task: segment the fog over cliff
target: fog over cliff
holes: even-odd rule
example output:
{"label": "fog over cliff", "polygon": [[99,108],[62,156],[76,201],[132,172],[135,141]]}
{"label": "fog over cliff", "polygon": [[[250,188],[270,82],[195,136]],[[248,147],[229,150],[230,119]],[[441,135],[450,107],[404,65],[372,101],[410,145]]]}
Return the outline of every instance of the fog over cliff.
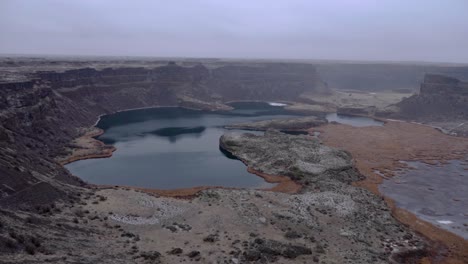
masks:
{"label": "fog over cliff", "polygon": [[72,1],[50,0],[39,1],[17,0],[1,0],[0,5],[0,54],[106,55],[176,57],[220,57],[367,60],[420,61],[468,62],[468,0],[441,1],[437,0],[329,0],[325,1],[293,0],[222,1],[214,0],[143,1],[89,0]]}

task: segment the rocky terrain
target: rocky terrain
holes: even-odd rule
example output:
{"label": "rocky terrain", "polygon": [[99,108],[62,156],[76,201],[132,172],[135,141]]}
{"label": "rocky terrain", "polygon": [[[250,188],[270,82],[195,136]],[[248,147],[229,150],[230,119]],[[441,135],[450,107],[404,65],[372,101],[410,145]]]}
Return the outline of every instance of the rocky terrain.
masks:
{"label": "rocky terrain", "polygon": [[[439,166],[453,160],[463,161],[466,167],[468,156],[468,138],[447,135],[430,126],[407,122],[386,120],[384,126],[362,127],[355,127],[347,125],[329,123],[327,125],[311,129],[310,133],[320,133],[319,138],[327,145],[345,150],[352,154],[358,171],[364,175],[366,179],[355,184],[373,192],[379,194],[378,186],[385,180],[393,180],[394,175],[409,169],[404,161],[414,161],[421,162],[435,166]],[[447,263],[466,263],[468,259],[468,240],[436,227],[429,223],[417,218],[409,212],[397,207],[397,203],[385,197],[386,202],[392,209],[393,215],[400,221],[428,237],[437,244],[443,244],[447,247],[445,255],[450,256]],[[450,198],[451,202],[458,203],[458,198],[452,193],[438,188],[430,190]],[[427,208],[432,208],[432,204],[424,199],[426,197],[419,197],[420,209]],[[428,182],[421,185],[412,186],[418,190],[430,188]],[[459,177],[468,177],[468,170],[458,167],[462,172]],[[464,223],[466,227],[466,214],[463,210],[458,213],[465,217]],[[404,180],[397,185],[406,185]]]}
{"label": "rocky terrain", "polygon": [[[89,225],[90,218],[85,221],[77,219],[86,215],[86,210],[77,212],[77,206],[87,204],[84,197],[95,197],[88,185],[70,174],[61,164],[71,161],[59,158],[73,154],[85,156],[94,155],[93,151],[96,146],[106,152],[97,154],[106,156],[113,150],[92,140],[95,131],[89,130],[100,115],[126,109],[152,106],[173,105],[209,110],[228,108],[222,102],[243,99],[255,100],[266,99],[277,100],[285,98],[293,99],[304,91],[326,91],[313,66],[304,64],[257,64],[246,66],[222,66],[210,69],[200,64],[184,67],[171,63],[154,67],[136,67],[64,69],[57,71],[31,71],[13,63],[4,74],[0,87],[0,200],[2,211],[0,218],[0,243],[1,261],[22,263],[30,261],[41,263],[45,261],[61,262],[126,263],[134,261],[134,256],[123,252],[118,240],[112,240],[113,234],[105,224],[114,226],[119,224],[99,221],[101,225]],[[159,255],[154,253],[142,253],[141,261],[157,260]],[[65,240],[64,236],[71,237]]]}
{"label": "rocky terrain", "polygon": [[[25,212],[20,214],[7,210],[0,217],[2,225],[1,238],[4,242],[2,262],[11,263],[38,263],[49,262],[72,263],[176,263],[180,262],[225,263],[380,263],[398,262],[411,263],[429,254],[426,242],[418,235],[396,221],[382,199],[368,191],[350,184],[363,178],[355,169],[350,155],[343,151],[325,146],[318,141],[305,136],[294,136],[268,130],[263,137],[250,134],[225,134],[220,140],[220,145],[243,160],[248,166],[265,173],[277,175],[288,175],[305,186],[301,193],[292,194],[258,190],[230,190],[216,189],[203,191],[193,199],[177,199],[155,196],[133,189],[116,187],[98,190],[94,189],[81,192],[79,202],[41,206],[36,214]],[[271,154],[265,157],[265,149]],[[12,254],[19,251],[26,254]]]}
{"label": "rocky terrain", "polygon": [[432,74],[427,74],[421,84],[419,93],[405,99],[400,102],[389,106],[375,113],[377,116],[389,118],[408,120],[419,122],[423,122],[436,127],[440,127],[444,132],[455,135],[468,135],[468,82],[463,82],[458,79],[442,75]]}
{"label": "rocky terrain", "polygon": [[346,62],[316,62],[318,72],[331,88],[339,90],[349,91],[378,92],[410,93],[418,91],[419,86],[427,73],[435,73],[461,79],[468,79],[468,68],[466,64],[408,63],[384,63],[354,62],[350,61]]}
{"label": "rocky terrain", "polygon": [[437,121],[444,121],[462,119],[468,120],[468,82],[463,82],[455,78],[439,75],[431,74],[427,74],[421,84],[419,93],[403,100],[389,107],[388,112],[381,112],[380,115],[385,116],[395,117],[422,121],[426,120]]}
{"label": "rocky terrain", "polygon": [[[306,93],[309,99],[315,95],[326,96],[332,93],[313,65],[305,63],[225,62],[207,60],[202,63],[191,61],[86,61],[14,60],[6,59],[0,63],[0,216],[0,263],[163,263],[186,262],[213,263],[312,263],[361,263],[416,262],[422,259],[443,259],[447,254],[443,245],[440,250],[395,220],[383,199],[355,184],[364,178],[357,170],[349,152],[329,147],[307,136],[288,135],[275,131],[267,131],[265,136],[227,134],[220,139],[221,146],[244,162],[250,171],[264,177],[284,176],[293,179],[294,187],[287,193],[258,190],[201,189],[198,195],[178,199],[163,197],[149,190],[120,187],[90,186],[68,172],[62,165],[76,158],[109,156],[113,149],[91,138],[100,132],[90,129],[101,115],[127,109],[157,106],[180,106],[197,109],[212,110],[230,109],[226,102],[236,100],[261,100],[301,102],[308,110],[332,105],[327,99],[317,104],[303,99]],[[273,128],[288,131],[324,124],[322,119],[309,117],[295,120],[270,121],[252,125],[263,130]],[[252,124],[237,124],[238,128],[250,128]]]}
{"label": "rocky terrain", "polygon": [[278,130],[284,132],[307,132],[308,129],[322,125],[327,123],[326,119],[322,117],[309,116],[307,117],[295,118],[281,119],[277,119],[254,122],[240,123],[232,124],[224,127],[230,129],[234,129],[251,130],[262,131],[270,129]]}

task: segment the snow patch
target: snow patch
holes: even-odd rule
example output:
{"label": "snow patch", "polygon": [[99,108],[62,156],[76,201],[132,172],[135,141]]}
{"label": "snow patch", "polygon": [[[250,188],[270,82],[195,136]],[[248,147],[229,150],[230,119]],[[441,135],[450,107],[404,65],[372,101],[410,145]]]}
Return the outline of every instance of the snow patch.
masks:
{"label": "snow patch", "polygon": [[437,220],[438,223],[443,224],[452,224],[453,222],[454,221],[446,220]]}
{"label": "snow patch", "polygon": [[271,106],[287,106],[287,104],[275,102],[269,102],[267,103]]}

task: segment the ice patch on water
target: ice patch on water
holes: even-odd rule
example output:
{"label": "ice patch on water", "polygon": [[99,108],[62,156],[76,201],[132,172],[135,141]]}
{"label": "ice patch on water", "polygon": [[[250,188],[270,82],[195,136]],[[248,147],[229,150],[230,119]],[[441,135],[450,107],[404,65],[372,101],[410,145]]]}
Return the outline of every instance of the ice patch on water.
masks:
{"label": "ice patch on water", "polygon": [[446,220],[437,220],[438,223],[443,224],[452,224],[453,222],[454,221]]}
{"label": "ice patch on water", "polygon": [[275,102],[269,102],[267,103],[271,106],[287,106],[287,104]]}

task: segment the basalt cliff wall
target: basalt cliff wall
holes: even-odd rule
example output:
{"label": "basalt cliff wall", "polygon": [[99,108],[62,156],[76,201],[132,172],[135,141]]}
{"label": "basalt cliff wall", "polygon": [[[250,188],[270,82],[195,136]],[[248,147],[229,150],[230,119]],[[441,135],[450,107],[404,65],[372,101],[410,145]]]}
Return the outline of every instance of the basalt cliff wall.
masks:
{"label": "basalt cliff wall", "polygon": [[320,79],[313,65],[304,64],[266,64],[250,66],[225,66],[213,69],[209,69],[200,64],[192,67],[182,67],[170,62],[168,65],[154,68],[107,68],[100,70],[89,68],[75,69],[62,72],[42,71],[30,73],[31,79],[19,82],[4,82],[0,84],[0,206],[11,207],[21,207],[45,204],[61,199],[74,199],[78,186],[85,185],[78,178],[74,177],[54,160],[71,140],[83,133],[83,128],[92,126],[100,115],[126,109],[155,106],[176,105],[209,110],[228,108],[222,103],[233,100],[293,100],[305,91],[327,92],[327,88]]}
{"label": "basalt cliff wall", "polygon": [[376,114],[381,116],[421,121],[439,121],[464,120],[468,120],[468,82],[463,82],[458,79],[442,75],[432,74],[426,74],[424,80],[421,84],[419,93],[407,98],[383,111]]}
{"label": "basalt cliff wall", "polygon": [[400,63],[336,63],[325,63],[317,64],[317,68],[320,75],[328,84],[331,88],[342,90],[381,91],[388,91],[410,93],[418,90],[419,85],[424,79],[425,73],[435,73],[449,76],[460,79],[468,79],[468,67],[464,65],[404,64]]}

